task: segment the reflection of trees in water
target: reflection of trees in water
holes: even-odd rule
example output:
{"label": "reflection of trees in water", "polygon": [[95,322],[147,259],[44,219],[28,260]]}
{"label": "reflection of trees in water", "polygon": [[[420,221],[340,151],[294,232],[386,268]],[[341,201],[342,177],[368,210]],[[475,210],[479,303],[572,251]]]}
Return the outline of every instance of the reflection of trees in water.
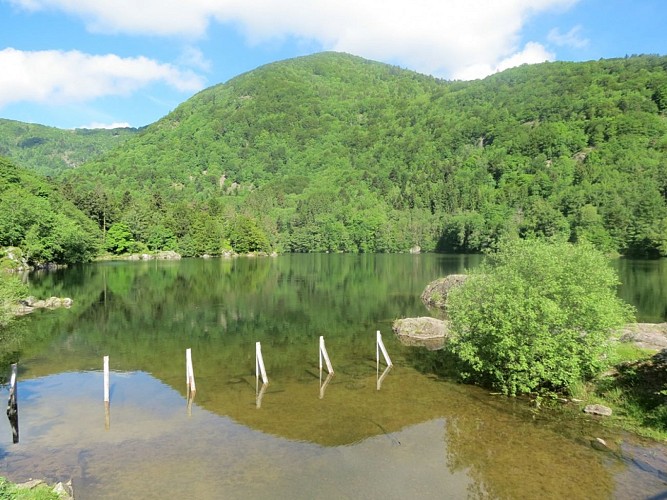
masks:
{"label": "reflection of trees in water", "polygon": [[[381,391],[376,391],[375,330],[397,317],[424,314],[419,296],[427,282],[451,272],[460,272],[466,261],[458,257],[424,256],[288,255],[277,259],[193,260],[174,262],[109,263],[81,266],[38,277],[33,295],[67,295],[76,300],[72,310],[50,311],[18,323],[29,327],[31,342],[23,342],[23,356],[40,358],[30,366],[31,376],[68,370],[100,369],[103,354],[110,354],[113,370],[145,370],[185,395],[184,370],[185,347],[192,347],[197,384],[197,404],[265,432],[334,446],[381,433],[392,434],[411,424],[445,418],[448,465],[454,471],[465,471],[477,481],[473,496],[538,498],[608,496],[613,490],[609,471],[601,464],[602,456],[577,437],[596,434],[592,428],[580,430],[578,421],[548,422],[541,416],[534,417],[522,402],[489,396],[486,391],[443,381],[456,370],[452,360],[437,352],[402,347],[391,334],[383,337],[396,366],[384,382]],[[325,335],[336,374],[320,401],[317,374],[317,336]],[[257,411],[254,374],[254,342],[261,341],[271,385],[263,396],[261,411]]]}
{"label": "reflection of trees in water", "polygon": [[466,471],[472,477],[475,490],[471,494],[476,497],[508,498],[607,498],[613,493],[614,486],[612,474],[602,461],[604,457],[585,443],[566,438],[544,426],[522,416],[488,408],[475,414],[448,417],[446,425],[447,455],[448,465],[452,471]]}
{"label": "reflection of trees in water", "polygon": [[637,308],[638,312],[638,321],[659,323],[667,320],[667,259],[645,260],[619,258],[611,261],[617,270],[622,284],[619,288],[620,297]]}
{"label": "reflection of trees in water", "polygon": [[25,322],[18,321],[14,321],[5,326],[0,329],[0,384],[4,384],[8,383],[10,365],[19,361],[23,342],[29,333]]}
{"label": "reflection of trees in water", "polygon": [[[452,472],[465,471],[473,478],[470,494],[474,497],[507,498],[606,498],[613,492],[614,485],[611,473],[602,462],[603,456],[591,448],[587,436],[596,434],[596,425],[588,420],[582,421],[568,411],[561,413],[556,409],[535,413],[526,400],[489,395],[488,391],[464,385],[450,385],[465,398],[458,400],[459,408],[445,408],[447,461]],[[456,361],[441,351],[430,351],[420,348],[407,351],[407,361],[423,374],[454,380],[456,376]],[[597,430],[605,435],[607,431]]]}

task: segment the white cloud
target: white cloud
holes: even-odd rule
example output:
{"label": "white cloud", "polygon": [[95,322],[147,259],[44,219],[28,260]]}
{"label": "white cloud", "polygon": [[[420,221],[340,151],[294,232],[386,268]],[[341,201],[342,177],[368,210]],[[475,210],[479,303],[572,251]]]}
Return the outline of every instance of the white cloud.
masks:
{"label": "white cloud", "polygon": [[477,64],[464,67],[458,71],[453,76],[454,79],[467,80],[478,79],[506,69],[519,66],[523,64],[533,64],[547,61],[551,61],[555,59],[555,54],[548,51],[539,43],[531,42],[526,44],[523,50],[504,59],[493,65],[487,64]]}
{"label": "white cloud", "polygon": [[131,128],[130,124],[126,122],[116,122],[107,124],[96,122],[91,123],[91,124],[75,128],[82,129],[106,129],[127,128]]}
{"label": "white cloud", "polygon": [[566,33],[562,34],[558,28],[555,28],[550,31],[547,39],[552,43],[558,46],[568,46],[574,48],[584,48],[589,44],[589,40],[581,36],[582,27],[578,24]]}
{"label": "white cloud", "polygon": [[495,68],[505,61],[528,56],[518,46],[521,29],[530,17],[554,9],[567,9],[579,0],[280,0],[143,0],[12,0],[14,4],[31,10],[56,9],[81,17],[91,31],[102,32],[199,37],[204,35],[210,22],[215,21],[238,27],[251,43],[261,43],[289,36],[317,41],[326,49],[345,51],[373,59],[402,64],[418,71],[446,77],[464,74],[470,68]]}
{"label": "white cloud", "polygon": [[193,46],[186,46],[183,50],[177,62],[182,66],[189,67],[207,72],[211,72],[212,65],[211,61],[206,58],[205,57],[201,50]]}
{"label": "white cloud", "polygon": [[78,51],[22,51],[11,48],[0,50],[0,107],[12,102],[27,101],[60,104],[75,102],[82,102],[109,95],[128,95],[140,88],[158,82],[163,83],[180,91],[193,91],[202,89],[205,83],[202,78],[191,71],[184,71],[172,65],[160,63],[154,60],[144,57],[122,58],[116,55],[95,55],[85,54]]}

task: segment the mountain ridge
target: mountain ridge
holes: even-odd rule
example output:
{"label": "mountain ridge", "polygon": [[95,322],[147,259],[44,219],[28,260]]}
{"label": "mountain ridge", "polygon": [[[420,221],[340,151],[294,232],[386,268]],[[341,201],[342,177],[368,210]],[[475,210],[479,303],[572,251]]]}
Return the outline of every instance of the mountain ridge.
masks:
{"label": "mountain ridge", "polygon": [[[509,69],[475,82],[445,81],[392,66],[344,54],[328,52],[271,63],[199,92],[161,119],[128,138],[123,145],[61,175],[65,193],[106,230],[114,223],[127,224],[136,240],[156,249],[171,245],[187,254],[217,253],[240,238],[239,231],[267,237],[260,246],[289,251],[405,251],[416,244],[427,250],[481,251],[503,237],[555,236],[575,241],[588,240],[603,250],[645,255],[667,255],[667,120],[667,57],[643,56],[576,63],[554,62]],[[154,227],[163,235],[155,240]]]}

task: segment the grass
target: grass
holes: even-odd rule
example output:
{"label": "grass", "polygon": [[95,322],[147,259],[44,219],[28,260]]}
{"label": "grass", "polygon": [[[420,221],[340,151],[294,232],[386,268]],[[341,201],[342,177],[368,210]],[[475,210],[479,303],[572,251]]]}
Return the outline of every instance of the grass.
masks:
{"label": "grass", "polygon": [[598,403],[612,408],[613,416],[605,420],[607,424],[625,429],[640,435],[661,441],[667,441],[667,354],[657,354],[653,351],[639,348],[631,344],[619,343],[615,347],[610,357],[610,361],[613,368],[593,381],[571,388],[572,395],[589,403]]}
{"label": "grass", "polygon": [[45,484],[41,484],[31,489],[21,488],[15,484],[10,482],[5,477],[0,477],[0,500],[61,500],[62,497],[57,493],[53,491],[53,488]]}

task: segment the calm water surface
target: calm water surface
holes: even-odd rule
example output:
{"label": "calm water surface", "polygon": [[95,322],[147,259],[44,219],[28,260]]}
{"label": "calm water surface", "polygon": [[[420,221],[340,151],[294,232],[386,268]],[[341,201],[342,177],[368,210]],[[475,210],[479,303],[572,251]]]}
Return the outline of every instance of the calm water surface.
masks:
{"label": "calm water surface", "polygon": [[[663,498],[667,491],[667,464],[664,447],[605,429],[578,411],[536,412],[523,402],[490,395],[487,391],[442,380],[443,357],[426,349],[403,347],[391,333],[390,322],[399,317],[428,315],[418,296],[430,280],[477,265],[479,257],[430,255],[289,255],[271,259],[201,260],[96,264],[32,277],[35,296],[71,296],[75,301],[72,309],[46,312],[20,320],[35,340],[20,347],[20,443],[13,444],[7,419],[0,419],[0,474],[17,481],[39,476],[53,481],[72,480],[77,499],[132,498],[384,498]],[[616,264],[624,284],[618,294],[637,305],[642,321],[665,321],[666,266],[663,260],[645,266],[619,260]],[[375,330],[381,331],[395,367],[378,383],[375,349]],[[197,390],[193,405],[187,406],[185,380],[185,348],[192,348]],[[258,394],[254,373],[256,341],[261,341],[270,384]],[[318,337],[324,336],[336,375],[328,381],[318,371]],[[105,415],[101,367],[103,355],[111,356],[111,410]],[[590,441],[604,438],[614,452],[596,451]]]}

